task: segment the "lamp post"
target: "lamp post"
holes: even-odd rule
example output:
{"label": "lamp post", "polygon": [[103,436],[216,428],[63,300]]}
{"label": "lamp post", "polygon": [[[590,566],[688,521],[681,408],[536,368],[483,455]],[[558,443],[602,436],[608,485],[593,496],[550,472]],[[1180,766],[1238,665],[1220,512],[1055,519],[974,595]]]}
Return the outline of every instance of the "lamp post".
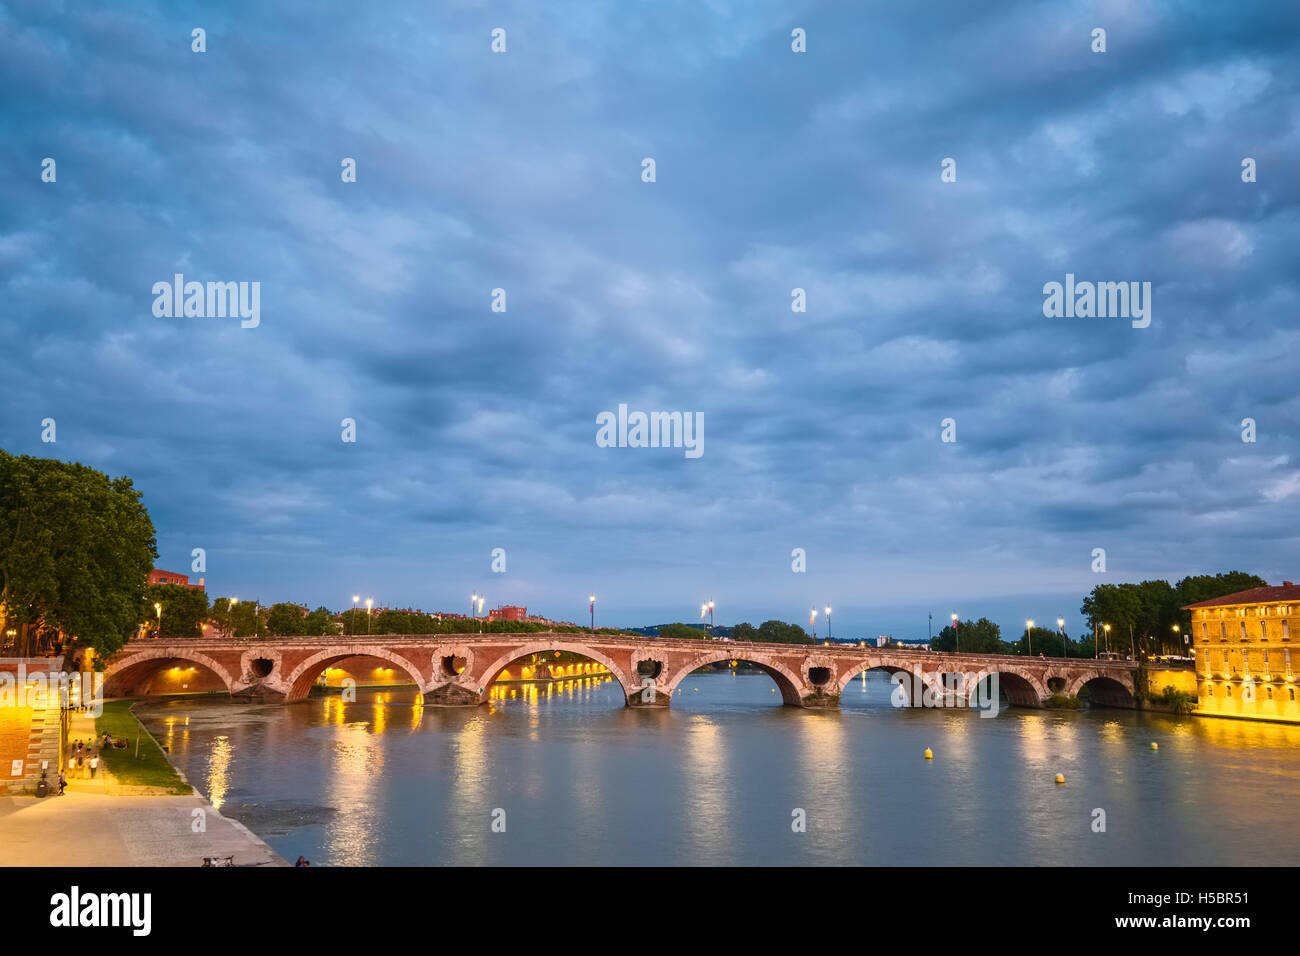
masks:
{"label": "lamp post", "polygon": [[[1176,645],[1176,647],[1178,643],[1178,639],[1180,632],[1180,627],[1177,623],[1172,626],[1172,631],[1174,632]],[[1180,645],[1177,649],[1181,652],[1182,649]]]}
{"label": "lamp post", "polygon": [[710,600],[707,605],[708,609],[709,624],[710,636],[714,636],[714,601]]}
{"label": "lamp post", "polygon": [[1109,634],[1110,634],[1111,627],[1108,623],[1103,625],[1103,627],[1105,634],[1108,653],[1110,652]]}
{"label": "lamp post", "polygon": [[485,598],[479,596],[477,607],[481,634],[483,631],[483,621],[482,614]]}
{"label": "lamp post", "polygon": [[594,633],[594,604],[596,599],[594,595],[589,595],[589,609],[591,617],[591,633]]}
{"label": "lamp post", "polygon": [[232,597],[228,603],[228,626],[232,640],[235,636],[235,632],[233,622],[233,609],[239,603],[239,599],[236,597]]}
{"label": "lamp post", "polygon": [[1063,644],[1063,652],[1065,657],[1068,658],[1068,642],[1064,635],[1063,626],[1064,623],[1063,618],[1058,618],[1058,632],[1062,638]]}
{"label": "lamp post", "polygon": [[162,607],[160,603],[155,603],[154,605],[157,616],[158,624],[158,638],[161,638],[161,613]]}
{"label": "lamp post", "polygon": [[355,612],[357,609],[357,605],[360,600],[359,595],[354,594],[352,598],[353,607],[352,609],[354,613],[352,619],[349,620],[352,622],[353,629],[351,633],[356,634],[355,625]]}
{"label": "lamp post", "polygon": [[373,598],[367,598],[365,603],[367,607],[367,633],[369,636],[372,632],[372,616],[371,614],[373,606]]}
{"label": "lamp post", "polygon": [[259,636],[259,617],[258,613],[260,606],[260,601],[256,598],[253,603],[253,627],[254,633],[253,635],[255,638]]}
{"label": "lamp post", "polygon": [[954,636],[956,652],[960,653],[959,641],[958,618],[958,614],[954,611],[951,615],[952,624],[954,631]]}
{"label": "lamp post", "polygon": [[477,603],[478,597],[477,593],[473,593],[471,597],[471,604],[470,608],[471,612],[471,618],[475,617],[475,611]]}
{"label": "lamp post", "polygon": [[1026,628],[1027,650],[1029,656],[1032,656],[1032,643],[1031,630],[1034,624],[1033,620],[1031,619],[1026,621]]}
{"label": "lamp post", "polygon": [[813,643],[815,644],[816,640],[815,619],[817,613],[816,609],[812,609],[810,617],[810,626],[812,633]]}
{"label": "lamp post", "polygon": [[828,643],[832,640],[831,622],[831,616],[832,608],[829,606],[825,606],[825,611],[827,626],[827,633]]}

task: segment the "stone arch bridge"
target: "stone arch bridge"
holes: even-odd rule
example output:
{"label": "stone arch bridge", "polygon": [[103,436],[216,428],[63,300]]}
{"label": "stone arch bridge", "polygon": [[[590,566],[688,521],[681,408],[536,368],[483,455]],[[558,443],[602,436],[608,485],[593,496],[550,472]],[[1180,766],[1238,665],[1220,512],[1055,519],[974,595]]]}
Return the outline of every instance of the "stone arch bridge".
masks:
{"label": "stone arch bridge", "polygon": [[505,667],[530,655],[562,651],[585,657],[606,667],[632,707],[667,707],[681,682],[698,668],[735,659],[755,664],[773,678],[785,704],[802,707],[837,707],[841,692],[853,678],[870,669],[894,674],[900,704],[961,707],[988,698],[991,676],[1013,706],[1038,707],[1055,692],[1075,694],[1086,687],[1093,704],[1134,708],[1135,665],[1130,662],[947,653],[851,646],[770,644],[703,640],[673,640],[579,633],[536,632],[482,635],[375,635],[366,637],[150,640],[129,642],[105,667],[105,695],[125,697],[147,692],[155,674],[176,666],[201,668],[215,676],[232,696],[245,700],[288,703],[303,700],[326,667],[353,656],[378,657],[409,676],[427,704],[474,705],[488,702],[491,685]]}

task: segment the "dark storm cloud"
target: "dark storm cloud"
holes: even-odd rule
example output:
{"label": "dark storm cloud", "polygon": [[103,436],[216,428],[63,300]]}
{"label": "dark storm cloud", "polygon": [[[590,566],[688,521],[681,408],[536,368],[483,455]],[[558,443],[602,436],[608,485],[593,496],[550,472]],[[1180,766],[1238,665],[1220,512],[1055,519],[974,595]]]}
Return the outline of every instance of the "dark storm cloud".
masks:
{"label": "dark storm cloud", "polygon": [[[70,6],[0,2],[3,162],[0,208],[5,449],[68,458],[137,478],[159,529],[161,565],[185,568],[191,547],[207,547],[216,589],[341,606],[360,589],[383,603],[459,607],[470,590],[573,618],[593,588],[614,622],[685,616],[706,595],[739,617],[796,619],[830,601],[847,628],[906,631],[870,609],[959,599],[977,615],[981,595],[1085,593],[1092,548],[1106,547],[1114,580],[1245,567],[1275,579],[1295,572],[1297,271],[1300,123],[1299,13],[1283,5],[1007,4],[995,11],[956,2],[864,10],[833,4],[339,6]],[[151,285],[178,272],[193,280],[260,281],[263,323],[153,317]],[[705,413],[705,453],[595,447],[596,414],[618,407]],[[1153,323],[1042,317],[1044,282],[1148,280],[1155,290]],[[488,574],[491,548],[507,548],[509,574]],[[41,418],[58,420],[58,445],[38,441]],[[507,29],[509,53],[489,53],[489,30]],[[58,159],[58,184],[38,181],[42,157]],[[1241,157],[1259,161],[1259,183],[1240,182]],[[809,574],[790,573],[793,547],[808,549]],[[208,29],[208,53],[189,52],[192,27]],[[357,158],[358,183],[339,182],[342,157]],[[1241,418],[1258,420],[1259,443],[1240,442]],[[789,52],[794,26],[808,30],[809,53]],[[1108,29],[1108,53],[1089,52],[1094,26]],[[341,419],[357,420],[358,444],[340,442]],[[640,182],[642,157],[657,159],[658,182]],[[940,183],[942,158],[957,159],[958,182]],[[508,313],[488,311],[495,287],[507,289]],[[790,312],[792,288],[807,290],[808,312]],[[938,441],[946,417],[957,419],[958,442]]]}

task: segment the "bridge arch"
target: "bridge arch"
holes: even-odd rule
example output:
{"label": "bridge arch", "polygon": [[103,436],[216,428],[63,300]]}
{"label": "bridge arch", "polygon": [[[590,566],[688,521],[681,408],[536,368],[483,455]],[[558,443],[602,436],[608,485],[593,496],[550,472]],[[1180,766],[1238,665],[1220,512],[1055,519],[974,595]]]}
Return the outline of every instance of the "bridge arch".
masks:
{"label": "bridge arch", "polygon": [[496,658],[481,671],[472,689],[482,701],[486,701],[492,684],[500,673],[513,662],[530,655],[559,651],[584,657],[605,667],[618,683],[624,694],[626,704],[629,694],[641,692],[640,684],[633,681],[625,671],[609,657],[584,643],[565,641],[547,641],[524,644]]}
{"label": "bridge arch", "polygon": [[1136,707],[1136,701],[1131,683],[1131,676],[1126,682],[1111,675],[1094,673],[1080,675],[1068,686],[1067,693],[1078,695],[1086,688],[1089,705],[1126,708],[1130,709]]}
{"label": "bridge arch", "polygon": [[680,684],[697,669],[713,664],[734,659],[755,665],[771,677],[776,684],[784,704],[800,706],[811,691],[804,683],[801,677],[779,662],[767,659],[765,655],[746,654],[741,648],[733,646],[729,648],[721,648],[700,654],[668,676],[666,682],[661,682],[659,690],[671,699]]}
{"label": "bridge arch", "polygon": [[214,675],[221,681],[228,694],[234,690],[235,679],[223,665],[211,657],[200,652],[187,649],[178,649],[175,645],[169,644],[164,647],[146,649],[133,653],[127,657],[109,664],[104,671],[104,695],[108,697],[129,696],[132,689],[140,685],[142,681],[174,662],[180,661],[200,666]]}
{"label": "bridge arch", "polygon": [[1038,708],[1043,706],[1043,701],[1051,697],[1046,676],[1040,675],[1031,669],[1012,665],[991,665],[981,670],[979,682],[967,687],[968,699],[973,696],[978,686],[983,684],[992,676],[996,674],[1000,693],[1014,706]]}
{"label": "bridge arch", "polygon": [[[315,682],[326,668],[343,659],[354,657],[371,657],[385,660],[404,671],[422,695],[426,688],[426,683],[418,667],[404,657],[388,650],[380,645],[367,644],[363,645],[350,645],[323,650],[305,659],[287,676],[281,675],[286,692],[285,702],[294,702],[304,700]],[[273,673],[269,676],[273,681],[277,674]]]}
{"label": "bridge arch", "polygon": [[[854,664],[843,671],[838,679],[837,692],[841,697],[852,680],[865,672],[882,671],[892,679],[892,675],[902,672],[911,676],[919,675],[923,690],[940,700],[946,692],[939,679],[942,675],[936,671],[928,672],[918,666],[917,661],[905,661],[883,657],[872,657]],[[902,683],[908,694],[910,706],[922,706],[924,701],[917,699],[917,688],[909,681]],[[894,694],[891,690],[891,701]]]}

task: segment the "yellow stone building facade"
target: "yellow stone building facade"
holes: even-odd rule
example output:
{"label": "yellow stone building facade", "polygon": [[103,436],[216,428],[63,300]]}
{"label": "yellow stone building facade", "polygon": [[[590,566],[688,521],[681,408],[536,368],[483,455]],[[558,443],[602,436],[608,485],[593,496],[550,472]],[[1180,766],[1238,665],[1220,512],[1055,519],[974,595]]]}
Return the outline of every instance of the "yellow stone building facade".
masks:
{"label": "yellow stone building facade", "polygon": [[1256,588],[1187,606],[1191,616],[1192,644],[1195,650],[1198,698],[1197,713],[1203,715],[1294,722],[1300,723],[1300,696],[1295,674],[1300,668],[1300,588],[1288,581],[1277,587]]}

